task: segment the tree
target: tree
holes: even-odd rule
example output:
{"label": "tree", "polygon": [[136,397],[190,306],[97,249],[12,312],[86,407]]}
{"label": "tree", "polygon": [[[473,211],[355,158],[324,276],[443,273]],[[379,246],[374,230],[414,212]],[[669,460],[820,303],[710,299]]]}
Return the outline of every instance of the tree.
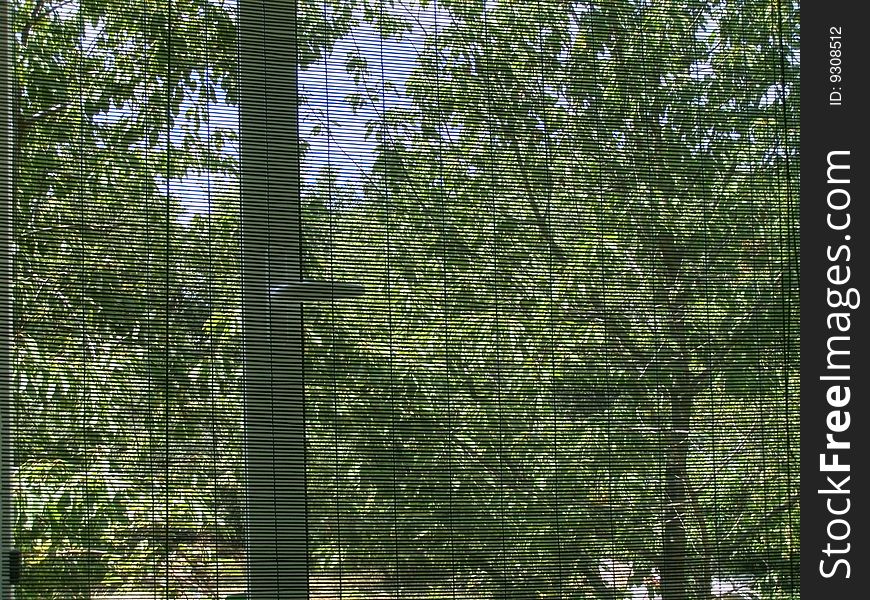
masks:
{"label": "tree", "polygon": [[[345,517],[340,553],[376,540],[396,556],[363,550],[360,558],[373,569],[387,561],[399,585],[469,581],[482,572],[498,596],[519,598],[561,593],[574,572],[594,580],[595,561],[605,553],[621,554],[661,570],[663,598],[709,598],[712,577],[723,569],[756,569],[778,593],[793,592],[794,544],[783,540],[795,532],[792,430],[796,344],[795,212],[789,195],[795,184],[794,132],[782,124],[793,108],[795,64],[783,70],[779,56],[792,45],[775,3],[736,7],[701,2],[682,5],[639,3],[578,4],[449,2],[418,24],[426,33],[417,68],[405,86],[414,106],[383,110],[380,68],[372,64],[357,93],[378,110],[379,156],[366,202],[332,215],[333,245],[323,250],[321,264],[355,264],[343,277],[368,276],[374,292],[362,307],[330,307],[319,330],[341,324],[340,338],[355,341],[338,363],[360,365],[331,389],[351,388],[344,404],[329,393],[334,436],[343,441],[332,470],[341,497],[366,496],[370,513]],[[763,481],[754,494],[736,473]],[[747,536],[766,540],[747,548]],[[339,351],[325,343],[322,357]],[[322,515],[331,524],[342,511]],[[434,525],[417,507],[428,506]],[[773,466],[772,455],[790,456]],[[484,524],[479,538],[469,527]],[[327,176],[324,189],[338,186]]]}
{"label": "tree", "polygon": [[[310,68],[338,52],[337,39],[365,39],[346,64],[356,86],[347,102],[375,114],[368,126],[377,159],[360,186],[348,181],[334,122],[320,124],[333,153],[304,191],[307,278],[364,282],[364,299],[305,307],[311,572],[361,576],[411,595],[517,598],[619,596],[597,573],[603,557],[633,561],[632,586],[657,568],[664,600],[709,598],[712,578],[721,573],[754,572],[771,598],[796,596],[796,439],[796,216],[797,62],[788,58],[796,44],[796,10],[776,3],[541,2],[424,1],[410,3],[300,2],[300,69]],[[27,557],[22,597],[83,597],[95,589],[166,585],[168,595],[198,585],[212,593],[239,568],[243,521],[236,165],[234,125],[218,113],[236,102],[235,14],[231,3],[196,0],[123,2],[20,0],[15,11],[18,66],[15,311],[17,539]],[[210,211],[185,219],[175,181],[202,172]],[[413,49],[414,70],[408,79],[392,81],[382,42]],[[330,107],[312,95],[308,107],[323,114]]]}

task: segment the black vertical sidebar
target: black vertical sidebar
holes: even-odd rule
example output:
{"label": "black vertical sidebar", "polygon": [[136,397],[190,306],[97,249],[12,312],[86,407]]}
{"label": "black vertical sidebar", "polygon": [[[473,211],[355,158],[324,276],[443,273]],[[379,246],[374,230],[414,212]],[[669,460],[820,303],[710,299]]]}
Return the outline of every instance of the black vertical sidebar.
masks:
{"label": "black vertical sidebar", "polygon": [[867,518],[870,478],[868,466],[868,382],[867,353],[868,341],[866,284],[868,268],[867,238],[870,233],[870,215],[867,210],[868,170],[867,112],[870,101],[866,85],[868,50],[868,33],[861,3],[840,1],[807,1],[801,7],[801,333],[801,598],[851,600],[867,597],[869,560]]}
{"label": "black vertical sidebar", "polygon": [[262,600],[300,600],[308,598],[302,361],[302,302],[275,303],[269,292],[275,282],[299,281],[301,277],[300,194],[297,89],[296,1],[290,0],[239,0],[239,103],[240,117],[242,290],[247,506],[248,599]]}

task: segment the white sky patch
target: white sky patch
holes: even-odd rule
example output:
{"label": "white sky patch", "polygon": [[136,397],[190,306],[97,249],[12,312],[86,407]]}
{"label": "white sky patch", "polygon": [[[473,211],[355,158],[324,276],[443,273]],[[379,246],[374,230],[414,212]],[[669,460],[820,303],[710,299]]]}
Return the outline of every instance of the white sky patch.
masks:
{"label": "white sky patch", "polygon": [[[238,106],[227,103],[225,91],[213,81],[209,81],[215,88],[215,101],[205,103],[201,92],[187,92],[180,106],[179,114],[175,120],[173,132],[193,132],[202,140],[212,139],[220,130],[237,134],[239,130],[239,115]],[[224,147],[224,155],[230,157],[238,157],[239,153],[238,144],[234,142]],[[206,76],[194,74],[193,78],[200,91]],[[193,113],[198,109],[200,113],[200,121],[197,127]]]}
{"label": "white sky patch", "polygon": [[202,172],[189,172],[186,177],[170,180],[167,191],[167,180],[162,177],[156,177],[155,182],[161,193],[168,193],[171,198],[177,201],[181,211],[177,221],[184,225],[189,224],[195,215],[207,215],[211,210],[213,197],[234,193],[238,190],[238,182],[232,177],[221,174]]}
{"label": "white sky patch", "polygon": [[[187,135],[195,134],[197,138],[212,143],[222,131],[230,135],[223,136],[225,143],[221,149],[224,157],[237,159],[239,155],[237,136],[239,129],[239,116],[238,107],[227,103],[225,93],[219,86],[215,86],[216,101],[206,103],[201,93],[188,90],[181,104],[179,113],[174,122],[170,137],[174,144],[181,144]],[[169,195],[178,201],[181,211],[178,221],[183,224],[189,224],[195,214],[207,214],[211,209],[211,198],[216,194],[224,194],[231,189],[239,189],[234,177],[217,172],[195,172],[191,171],[183,178],[170,180]],[[166,190],[166,178],[156,177],[155,182],[160,190]],[[194,78],[200,91],[206,76],[197,74]],[[200,122],[196,124],[194,112],[200,110]],[[160,142],[165,143],[165,136]]]}
{"label": "white sky patch", "polygon": [[735,575],[720,577],[714,576],[711,581],[711,593],[714,598],[737,598],[749,600],[753,600],[759,597],[758,593],[755,589],[755,578],[749,575]]}
{"label": "white sky patch", "polygon": [[[203,104],[198,93],[196,98],[189,93],[182,103],[179,115],[176,118],[169,136],[174,144],[181,144],[186,136],[194,133],[202,140],[212,139],[221,131],[238,134],[238,107],[228,104],[223,90],[217,89],[217,101],[208,103],[203,110],[204,118],[197,127],[190,112]],[[225,191],[232,178],[226,175],[215,173],[190,173],[187,177],[173,180],[170,184],[170,195],[178,201],[182,209],[179,221],[187,224],[195,214],[203,214],[210,211],[209,188],[212,194]],[[137,117],[137,111],[132,102],[128,102],[123,107],[113,107],[94,116],[93,120],[97,125],[109,127],[117,125],[125,120],[132,123]],[[237,158],[239,153],[237,138],[233,136],[226,136],[222,154],[229,158]],[[154,183],[163,192],[166,188],[166,178],[157,176]],[[167,138],[165,132],[158,140],[159,145],[165,146]]]}
{"label": "white sky patch", "polygon": [[78,12],[80,4],[79,4],[78,0],[69,0],[55,5],[54,13],[60,20],[67,20],[75,16]]}
{"label": "white sky patch", "polygon": [[[300,91],[307,101],[300,109],[300,134],[309,147],[303,165],[303,181],[310,183],[323,168],[327,167],[338,174],[338,183],[358,191],[373,167],[379,140],[372,127],[378,126],[386,111],[398,108],[410,108],[412,104],[406,93],[406,85],[424,41],[424,33],[419,26],[399,38],[383,39],[371,24],[363,23],[337,43],[330,54],[299,74]],[[352,56],[359,56],[366,67],[363,75],[348,72],[347,61]],[[403,10],[412,11],[411,7],[403,6]]]}
{"label": "white sky patch", "polygon": [[125,119],[130,119],[136,116],[132,103],[128,102],[121,107],[113,107],[106,111],[98,113],[93,116],[93,120],[97,125],[107,126],[114,125]]}
{"label": "white sky patch", "polygon": [[777,82],[768,87],[766,91],[759,100],[759,107],[763,108],[780,101],[780,100],[789,95],[789,87],[787,84],[783,94],[782,86]]}
{"label": "white sky patch", "polygon": [[[82,37],[83,50],[84,54],[89,55],[95,52],[97,42],[104,33],[105,21],[100,21],[95,24],[85,23],[84,28],[84,33]],[[113,55],[108,53],[104,50],[106,60],[111,64],[115,63]]]}
{"label": "white sky patch", "polygon": [[702,80],[714,76],[714,70],[712,64],[707,60],[704,61],[695,61],[690,67],[690,75],[693,79]]}

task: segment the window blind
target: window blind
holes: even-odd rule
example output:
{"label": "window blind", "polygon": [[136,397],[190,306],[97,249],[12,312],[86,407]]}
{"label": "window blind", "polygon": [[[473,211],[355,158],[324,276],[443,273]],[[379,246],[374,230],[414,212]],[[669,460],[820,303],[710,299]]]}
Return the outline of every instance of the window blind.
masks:
{"label": "window blind", "polygon": [[2,593],[15,598],[111,598],[734,599],[798,597],[797,163],[799,68],[797,4],[784,2],[480,0],[15,0],[3,5],[8,15],[9,209],[10,324],[5,346],[10,365],[3,418],[3,560],[20,552],[20,571]]}

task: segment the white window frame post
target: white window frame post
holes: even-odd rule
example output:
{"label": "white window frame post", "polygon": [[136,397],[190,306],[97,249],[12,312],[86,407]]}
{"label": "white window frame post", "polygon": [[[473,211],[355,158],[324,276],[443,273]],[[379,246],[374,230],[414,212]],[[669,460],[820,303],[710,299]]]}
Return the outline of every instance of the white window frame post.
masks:
{"label": "white window frame post", "polygon": [[296,0],[239,0],[239,112],[240,116],[242,297],[247,507],[246,542],[248,561],[248,600],[302,600],[308,598],[303,361],[301,302],[276,302],[270,291],[277,281],[299,281],[302,276],[297,73]]}

